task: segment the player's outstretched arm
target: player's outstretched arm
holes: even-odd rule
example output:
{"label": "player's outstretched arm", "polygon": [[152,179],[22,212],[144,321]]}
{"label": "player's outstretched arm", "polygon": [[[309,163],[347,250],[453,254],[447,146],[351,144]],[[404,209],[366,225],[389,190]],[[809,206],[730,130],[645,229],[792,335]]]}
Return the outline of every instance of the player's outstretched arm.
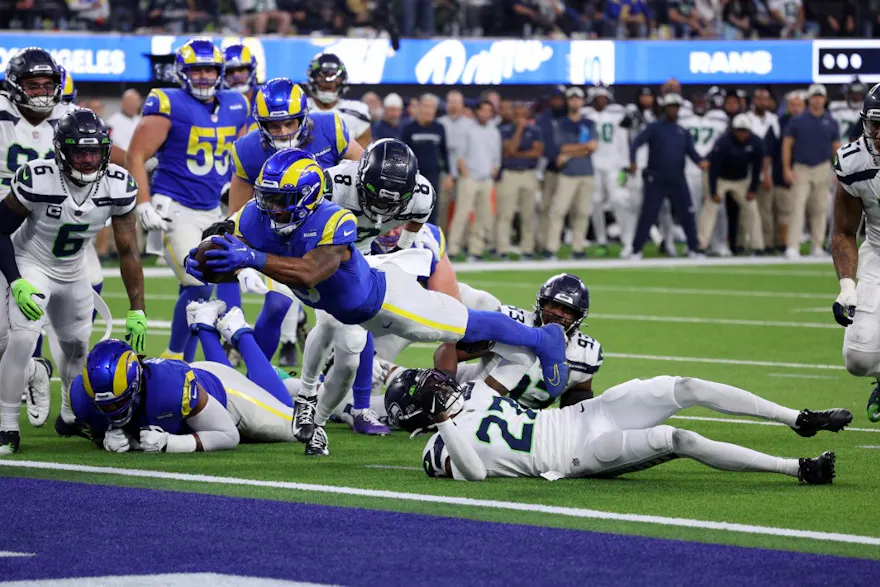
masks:
{"label": "player's outstretched arm", "polygon": [[311,250],[301,258],[283,257],[272,255],[267,255],[266,264],[260,271],[267,276],[294,289],[312,289],[333,275],[338,269],[341,263],[351,256],[348,245],[323,245]]}
{"label": "player's outstretched arm", "polygon": [[854,279],[857,273],[858,259],[857,231],[862,218],[863,206],[861,199],[853,196],[845,190],[843,182],[839,182],[835,196],[834,217],[831,242],[833,262],[838,275],[840,286],[840,293],[832,307],[834,318],[841,325],[845,327],[852,323],[857,303],[856,285]]}
{"label": "player's outstretched arm", "polygon": [[120,273],[130,301],[130,310],[127,315],[126,326],[126,338],[137,354],[144,354],[147,325],[145,313],[144,288],[144,279],[137,239],[136,220],[136,214],[133,210],[125,214],[112,217],[112,225],[116,246],[120,261]]}
{"label": "player's outstretched arm", "polygon": [[[439,421],[440,415],[434,418],[438,420],[437,428],[445,444],[455,471],[461,476],[453,477],[458,480],[475,481],[483,481],[487,476],[487,471],[482,461],[463,433],[458,429],[453,420],[447,419]],[[452,476],[451,467],[444,463],[448,474]]]}

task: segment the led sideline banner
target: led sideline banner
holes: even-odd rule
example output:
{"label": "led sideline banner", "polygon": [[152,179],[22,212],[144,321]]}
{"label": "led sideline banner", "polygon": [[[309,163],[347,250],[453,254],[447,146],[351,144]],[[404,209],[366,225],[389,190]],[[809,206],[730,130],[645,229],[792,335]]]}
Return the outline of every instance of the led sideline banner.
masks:
{"label": "led sideline banner", "polygon": [[[260,62],[260,79],[284,76],[303,82],[308,62],[322,50],[338,54],[346,64],[351,84],[478,85],[533,84],[589,84],[600,81],[609,84],[655,84],[673,76],[685,83],[718,84],[753,83],[805,83],[821,78],[832,83],[834,75],[851,78],[851,70],[872,68],[880,82],[880,50],[869,47],[869,42],[791,41],[562,41],[458,39],[402,39],[400,51],[394,52],[388,39],[322,38],[264,38],[216,37],[212,40],[222,46],[241,41],[250,47]],[[184,36],[95,35],[95,34],[0,33],[0,73],[4,70],[8,59],[17,49],[31,45],[45,48],[80,81],[109,82],[148,82],[155,78],[150,56],[171,54],[189,38]],[[833,69],[845,61],[846,67]]]}

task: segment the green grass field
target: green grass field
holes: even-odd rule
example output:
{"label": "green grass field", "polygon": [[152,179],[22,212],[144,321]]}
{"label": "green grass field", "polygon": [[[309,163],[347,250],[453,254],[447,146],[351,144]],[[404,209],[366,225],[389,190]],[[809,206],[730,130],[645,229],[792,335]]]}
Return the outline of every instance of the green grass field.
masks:
{"label": "green grass field", "polygon": [[[854,430],[804,439],[782,426],[748,424],[744,419],[690,409],[669,424],[785,457],[814,456],[825,450],[837,451],[838,476],[833,486],[801,486],[793,479],[774,475],[721,473],[684,459],[615,480],[491,480],[476,485],[429,479],[419,469],[424,438],[410,440],[401,431],[384,438],[359,437],[341,425],[329,426],[331,457],[321,459],[305,457],[302,445],[242,445],[233,453],[180,455],[107,454],[81,439],[59,439],[51,428],[58,402],[46,428],[32,429],[23,416],[22,452],[13,459],[195,474],[535,504],[608,512],[873,537],[875,544],[856,544],[857,540],[798,538],[682,525],[529,511],[332,492],[311,488],[244,485],[25,468],[0,468],[0,475],[27,476],[415,512],[559,527],[566,527],[880,559],[880,531],[871,514],[880,484],[877,462],[880,428],[867,420],[864,409],[873,382],[853,378],[842,368],[841,347],[843,333],[830,316],[830,306],[837,293],[833,269],[828,265],[695,266],[575,270],[589,285],[593,300],[586,330],[604,346],[606,361],[594,380],[597,392],[629,379],[668,374],[693,376],[737,385],[792,408],[846,407],[855,413]],[[461,272],[459,280],[492,292],[506,303],[529,307],[549,271]],[[148,278],[148,317],[155,322],[148,335],[148,354],[158,355],[165,347],[178,284],[171,278]],[[104,294],[116,318],[123,317],[128,304],[119,278],[109,278]],[[406,351],[397,361],[408,366],[428,365],[432,351],[423,344]],[[256,317],[261,300],[247,297],[243,306],[250,321]]]}

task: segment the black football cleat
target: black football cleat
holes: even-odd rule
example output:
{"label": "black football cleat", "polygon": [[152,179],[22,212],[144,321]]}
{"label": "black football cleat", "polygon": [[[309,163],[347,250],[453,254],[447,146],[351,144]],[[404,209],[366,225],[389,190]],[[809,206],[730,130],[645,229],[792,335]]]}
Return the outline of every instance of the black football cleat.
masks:
{"label": "black football cleat", "polygon": [[298,366],[298,356],[296,343],[292,342],[283,342],[280,349],[278,363],[280,367],[291,368]]}
{"label": "black football cleat", "polygon": [[71,424],[66,423],[60,414],[56,417],[55,424],[55,430],[58,435],[62,437],[67,437],[78,436],[86,439],[92,441],[93,437],[90,428],[85,424],[78,421]]}
{"label": "black football cleat", "polygon": [[328,439],[323,426],[315,426],[313,435],[309,442],[306,444],[305,453],[308,456],[329,456]]}
{"label": "black football cleat", "polygon": [[826,430],[832,432],[839,432],[852,422],[853,417],[851,412],[845,409],[834,409],[823,411],[811,411],[806,409],[801,411],[797,419],[796,424],[792,429],[798,434],[804,437],[811,437],[821,430]]}
{"label": "black football cleat", "polygon": [[880,379],[878,379],[869,399],[867,406],[867,416],[871,422],[880,422]]}
{"label": "black football cleat", "polygon": [[306,443],[310,442],[315,431],[314,417],[316,412],[317,396],[309,398],[297,397],[294,402],[294,418],[292,424],[292,430],[295,437],[299,442]]}
{"label": "black football cleat", "polygon": [[813,458],[803,458],[799,459],[799,465],[798,478],[800,482],[812,485],[819,485],[832,484],[835,476],[835,463],[836,457],[835,453],[830,451],[822,453],[819,457]]}
{"label": "black football cleat", "polygon": [[20,431],[0,431],[0,456],[18,453],[20,449]]}

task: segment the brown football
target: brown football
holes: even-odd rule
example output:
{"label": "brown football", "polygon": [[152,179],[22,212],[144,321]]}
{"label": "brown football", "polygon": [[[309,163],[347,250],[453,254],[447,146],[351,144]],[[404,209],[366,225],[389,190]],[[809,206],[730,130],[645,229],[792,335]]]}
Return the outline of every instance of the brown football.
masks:
{"label": "brown football", "polygon": [[212,249],[218,249],[222,248],[211,241],[211,236],[201,242],[197,248],[195,259],[199,265],[198,269],[203,275],[203,279],[209,283],[223,283],[236,281],[236,276],[235,272],[216,272],[206,264],[209,259],[204,253]]}

